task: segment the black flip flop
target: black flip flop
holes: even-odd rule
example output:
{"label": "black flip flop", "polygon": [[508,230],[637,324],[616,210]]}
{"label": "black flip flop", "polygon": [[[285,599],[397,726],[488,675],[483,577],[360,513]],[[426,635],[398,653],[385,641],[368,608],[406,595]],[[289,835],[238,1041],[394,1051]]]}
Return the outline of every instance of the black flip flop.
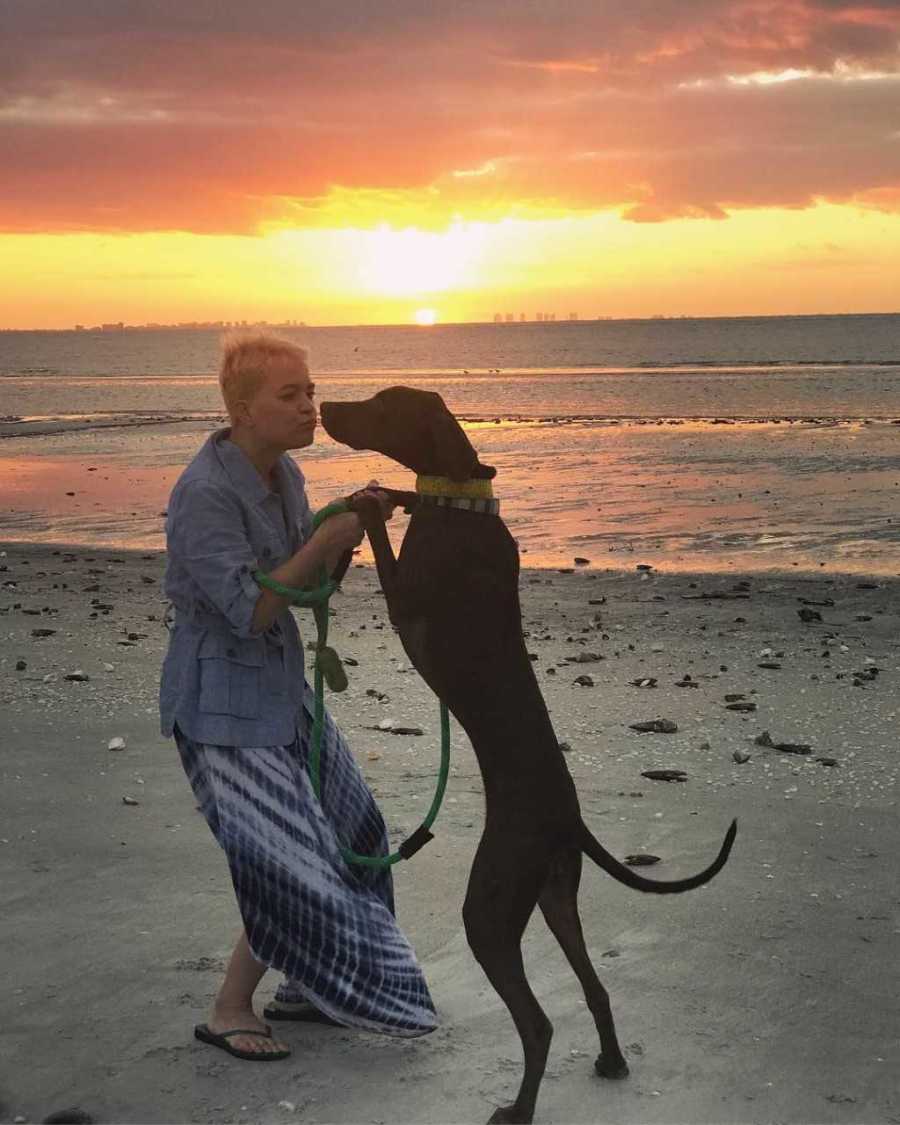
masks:
{"label": "black flip flop", "polygon": [[242,1035],[254,1036],[262,1038],[271,1038],[271,1032],[245,1029],[233,1029],[223,1033],[213,1033],[206,1024],[195,1025],[194,1032],[195,1038],[203,1042],[217,1047],[238,1058],[251,1061],[278,1061],[289,1057],[291,1052],[285,1049],[280,1051],[264,1052],[249,1051],[234,1047],[228,1040],[233,1036]]}
{"label": "black flip flop", "polygon": [[282,1009],[274,1006],[268,1006],[262,1011],[265,1018],[274,1021],[319,1023],[331,1026],[341,1026],[339,1023],[317,1009],[310,1002],[305,1002],[303,1006]]}

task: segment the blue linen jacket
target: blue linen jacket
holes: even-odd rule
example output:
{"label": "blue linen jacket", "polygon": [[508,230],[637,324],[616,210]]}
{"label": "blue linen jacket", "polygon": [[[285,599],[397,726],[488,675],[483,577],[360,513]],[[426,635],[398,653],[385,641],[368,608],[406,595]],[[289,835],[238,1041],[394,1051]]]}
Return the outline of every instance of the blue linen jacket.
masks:
{"label": "blue linen jacket", "polygon": [[241,449],[228,439],[228,428],[213,433],[178,479],[170,497],[166,526],[168,559],[163,588],[175,611],[160,682],[161,732],[169,738],[176,723],[187,736],[199,742],[239,747],[291,744],[304,697],[304,653],[296,621],[286,608],[262,635],[251,632],[252,614],[261,590],[252,576],[254,570],[271,571],[298,550],[313,532],[303,473],[289,455],[283,454],[276,465],[279,493],[273,492]]}

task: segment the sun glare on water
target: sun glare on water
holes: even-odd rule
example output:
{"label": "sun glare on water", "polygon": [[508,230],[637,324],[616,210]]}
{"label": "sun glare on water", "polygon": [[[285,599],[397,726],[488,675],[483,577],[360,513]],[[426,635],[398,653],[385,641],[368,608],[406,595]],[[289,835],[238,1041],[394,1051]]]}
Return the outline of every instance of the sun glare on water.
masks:
{"label": "sun glare on water", "polygon": [[415,323],[421,326],[432,326],[438,321],[438,315],[435,309],[429,308],[423,308],[416,311],[414,315]]}

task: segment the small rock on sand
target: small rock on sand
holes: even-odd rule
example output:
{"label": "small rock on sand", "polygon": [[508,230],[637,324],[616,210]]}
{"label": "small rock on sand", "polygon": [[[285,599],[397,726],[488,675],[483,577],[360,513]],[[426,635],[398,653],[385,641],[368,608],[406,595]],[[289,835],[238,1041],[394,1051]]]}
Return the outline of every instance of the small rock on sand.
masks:
{"label": "small rock on sand", "polygon": [[800,744],[785,742],[774,742],[771,737],[768,731],[765,730],[754,740],[756,745],[777,750],[782,752],[803,755],[811,753],[811,746],[808,744]]}
{"label": "small rock on sand", "polygon": [[674,721],[667,719],[653,719],[655,720],[646,721],[630,724],[630,728],[639,732],[646,733],[676,733],[678,729],[677,725]]}

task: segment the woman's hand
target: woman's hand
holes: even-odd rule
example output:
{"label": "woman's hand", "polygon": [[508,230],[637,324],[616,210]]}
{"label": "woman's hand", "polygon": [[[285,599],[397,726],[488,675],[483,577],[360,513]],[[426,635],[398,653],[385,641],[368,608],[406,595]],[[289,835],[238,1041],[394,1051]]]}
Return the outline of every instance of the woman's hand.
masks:
{"label": "woman's hand", "polygon": [[366,487],[353,495],[357,497],[372,497],[377,501],[384,520],[389,521],[393,516],[396,505],[391,499],[388,494],[380,489],[378,480],[370,480]]}
{"label": "woman's hand", "polygon": [[364,537],[364,530],[358,515],[354,512],[347,512],[334,515],[324,521],[313,535],[312,540],[318,539],[329,557],[339,555],[345,551],[354,549],[361,543]]}
{"label": "woman's hand", "polygon": [[[349,562],[353,550],[363,541],[364,530],[358,515],[354,511],[332,515],[317,528],[309,539],[292,557],[269,573],[270,577],[287,587],[301,587],[310,582],[316,582],[321,568],[325,568],[327,574],[334,574],[338,561],[345,557],[343,567],[334,581],[340,581]],[[266,588],[262,588],[253,613],[252,633],[257,634],[265,631],[289,604],[287,599]]]}

